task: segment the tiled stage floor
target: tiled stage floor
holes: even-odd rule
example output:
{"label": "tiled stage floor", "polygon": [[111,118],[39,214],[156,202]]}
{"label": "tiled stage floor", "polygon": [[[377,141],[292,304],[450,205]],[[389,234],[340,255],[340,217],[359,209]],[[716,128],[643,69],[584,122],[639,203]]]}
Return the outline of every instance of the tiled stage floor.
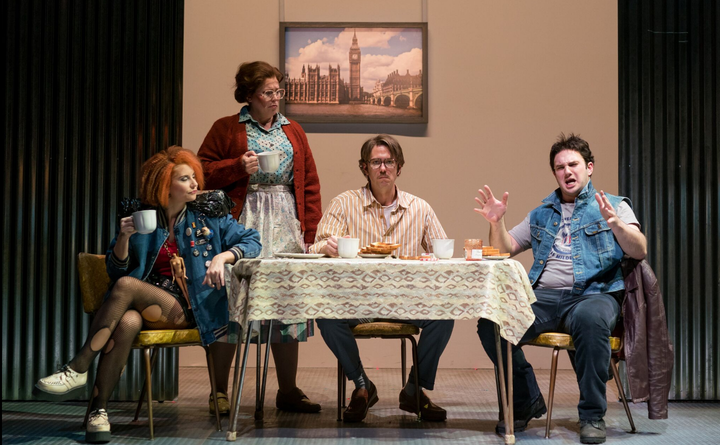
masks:
{"label": "tiled stage floor", "polygon": [[[432,400],[448,410],[448,421],[443,423],[417,422],[414,417],[399,410],[397,399],[400,388],[400,371],[396,369],[370,370],[368,374],[378,387],[380,400],[363,423],[348,425],[336,421],[336,370],[328,368],[301,369],[298,378],[301,388],[314,400],[323,404],[321,414],[306,415],[278,412],[274,406],[276,384],[273,369],[268,376],[268,388],[264,422],[257,427],[252,419],[254,408],[254,372],[249,372],[242,402],[238,443],[255,445],[334,444],[358,445],[365,444],[503,444],[503,439],[493,433],[498,410],[492,370],[440,369],[435,390],[430,394]],[[704,444],[720,444],[720,403],[671,403],[669,420],[648,420],[645,404],[630,404],[639,434],[629,434],[629,424],[621,404],[617,400],[615,384],[608,382],[608,443],[621,445]],[[173,444],[219,444],[225,442],[225,432],[216,432],[213,418],[207,411],[209,388],[206,368],[182,368],[180,374],[180,396],[176,402],[154,403],[156,445]],[[2,402],[2,444],[72,444],[84,442],[84,431],[81,426],[86,404],[82,402],[49,403],[41,402]],[[532,421],[526,431],[515,435],[518,444],[564,444],[579,443],[576,404],[579,397],[573,371],[560,371],[556,391],[551,440],[544,439],[545,417]],[[109,410],[114,444],[135,444],[150,443],[144,411],[138,423],[132,423],[135,403],[111,403]],[[549,371],[538,371],[539,382],[545,396],[548,385]],[[225,416],[222,429],[227,429],[228,421]],[[351,382],[348,386],[348,397],[352,386]]]}

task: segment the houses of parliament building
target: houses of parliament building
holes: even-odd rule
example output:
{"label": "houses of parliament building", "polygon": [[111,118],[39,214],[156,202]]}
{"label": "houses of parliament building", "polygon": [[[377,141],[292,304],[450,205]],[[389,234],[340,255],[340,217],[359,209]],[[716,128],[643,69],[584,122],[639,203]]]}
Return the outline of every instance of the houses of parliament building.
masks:
{"label": "houses of parliament building", "polygon": [[334,68],[328,64],[328,75],[321,75],[319,65],[313,68],[309,64],[307,70],[303,64],[301,77],[292,79],[286,76],[286,103],[327,103],[332,104],[349,103],[347,89],[344,81],[340,76],[340,65]]}
{"label": "houses of parliament building", "polygon": [[321,75],[320,66],[307,66],[303,65],[300,78],[291,78],[286,74],[286,103],[306,103],[329,104],[363,103],[365,94],[360,83],[360,73],[361,53],[355,32],[348,56],[350,67],[350,82],[346,83],[340,76],[340,65],[338,64],[335,68],[328,64],[328,75]]}

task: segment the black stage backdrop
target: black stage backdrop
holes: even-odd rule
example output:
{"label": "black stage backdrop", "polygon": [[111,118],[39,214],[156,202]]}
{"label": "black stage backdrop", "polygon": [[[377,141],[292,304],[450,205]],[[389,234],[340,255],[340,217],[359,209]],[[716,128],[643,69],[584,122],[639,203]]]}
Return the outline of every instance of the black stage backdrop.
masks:
{"label": "black stage backdrop", "polygon": [[[3,84],[5,167],[1,246],[2,250],[2,400],[29,400],[35,380],[67,362],[82,344],[87,334],[90,316],[83,314],[76,267],[78,252],[104,253],[115,232],[117,205],[122,197],[138,195],[139,169],[145,159],[170,145],[181,144],[184,4],[182,0],[143,1],[79,0],[55,1],[27,0],[6,2],[3,50],[6,76]],[[156,400],[173,399],[177,394],[177,353],[171,350],[160,353],[154,375],[153,389]],[[139,354],[135,350],[112,399],[138,399],[144,378]],[[85,398],[93,385],[88,383]],[[89,377],[94,380],[94,366]]]}
{"label": "black stage backdrop", "polygon": [[675,349],[675,364],[670,398],[677,400],[720,400],[720,271],[719,253],[720,187],[719,132],[720,26],[718,19],[719,2],[712,0],[619,0],[618,4],[619,20],[619,161],[620,194],[630,197],[648,240],[648,258],[657,275],[664,294],[670,333]]}

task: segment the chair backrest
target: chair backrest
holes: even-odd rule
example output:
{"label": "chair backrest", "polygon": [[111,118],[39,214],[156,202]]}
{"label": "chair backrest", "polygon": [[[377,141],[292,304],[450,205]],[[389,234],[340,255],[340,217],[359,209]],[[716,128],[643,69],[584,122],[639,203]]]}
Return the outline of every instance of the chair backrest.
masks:
{"label": "chair backrest", "polygon": [[80,287],[84,312],[89,313],[93,313],[97,311],[103,303],[103,299],[109,287],[110,279],[107,273],[104,255],[91,254],[82,252],[78,254],[78,269],[80,281]]}

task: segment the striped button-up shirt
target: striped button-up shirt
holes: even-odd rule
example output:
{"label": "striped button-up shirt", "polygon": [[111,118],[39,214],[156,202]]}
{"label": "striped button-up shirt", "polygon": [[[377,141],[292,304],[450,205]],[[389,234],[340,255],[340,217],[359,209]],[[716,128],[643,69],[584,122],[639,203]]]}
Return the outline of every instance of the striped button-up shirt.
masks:
{"label": "striped button-up shirt", "polygon": [[432,253],[432,239],[443,239],[447,237],[431,206],[424,200],[408,193],[402,192],[396,186],[397,206],[391,213],[390,222],[386,221],[383,207],[375,198],[367,186],[357,190],[351,190],[343,193],[333,199],[324,213],[318,225],[314,244],[310,247],[309,252],[318,254],[325,246],[330,236],[342,237],[348,235],[353,238],[359,238],[361,248],[375,242],[398,243],[402,246],[392,253],[397,256],[418,256],[423,251]]}

